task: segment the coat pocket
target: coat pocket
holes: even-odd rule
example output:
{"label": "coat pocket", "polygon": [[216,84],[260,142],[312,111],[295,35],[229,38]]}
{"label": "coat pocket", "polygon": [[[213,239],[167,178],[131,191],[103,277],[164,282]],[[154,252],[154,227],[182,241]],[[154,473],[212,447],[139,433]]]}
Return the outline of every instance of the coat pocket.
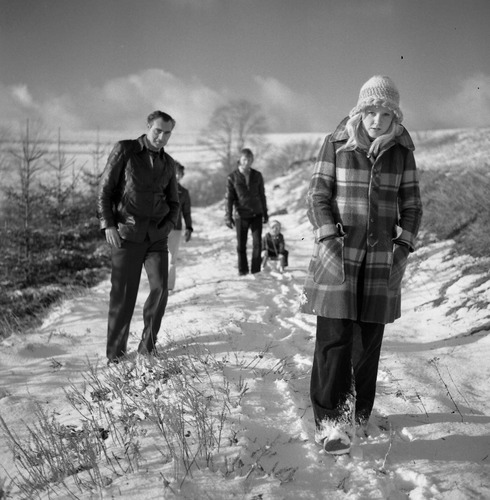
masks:
{"label": "coat pocket", "polygon": [[395,245],[389,280],[389,290],[395,290],[400,288],[403,277],[407,266],[408,260],[408,253],[403,247],[399,245]]}
{"label": "coat pocket", "polygon": [[313,279],[316,284],[336,285],[341,285],[345,280],[344,257],[344,237],[336,237],[336,238],[325,240],[319,243],[319,252],[313,267]]}

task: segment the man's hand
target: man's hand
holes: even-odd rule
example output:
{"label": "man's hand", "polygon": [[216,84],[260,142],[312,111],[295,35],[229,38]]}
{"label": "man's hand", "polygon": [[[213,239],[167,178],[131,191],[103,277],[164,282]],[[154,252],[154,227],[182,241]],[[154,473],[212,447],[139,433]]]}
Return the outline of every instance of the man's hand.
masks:
{"label": "man's hand", "polygon": [[112,246],[116,248],[120,248],[121,246],[121,239],[117,230],[115,227],[110,227],[105,229],[105,233],[106,239],[110,246]]}
{"label": "man's hand", "polygon": [[185,242],[187,242],[191,239],[192,231],[190,229],[186,229],[185,231],[185,235],[184,236]]}
{"label": "man's hand", "polygon": [[164,235],[164,237],[167,237],[174,228],[174,227],[173,223],[167,220],[167,221],[164,222],[162,228]]}
{"label": "man's hand", "polygon": [[230,218],[225,221],[226,226],[231,229],[233,229],[235,227],[235,223],[233,218]]}

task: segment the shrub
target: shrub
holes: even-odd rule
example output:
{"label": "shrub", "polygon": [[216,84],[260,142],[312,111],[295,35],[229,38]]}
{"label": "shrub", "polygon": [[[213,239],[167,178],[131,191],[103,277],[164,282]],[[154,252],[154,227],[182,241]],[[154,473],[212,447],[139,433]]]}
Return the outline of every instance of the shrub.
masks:
{"label": "shrub", "polygon": [[449,173],[439,170],[421,171],[420,182],[424,211],[422,226],[422,244],[434,237],[438,240],[453,239],[457,242],[459,251],[477,257],[487,256],[490,243],[490,237],[487,230],[490,222],[490,206],[488,202],[488,192],[490,192],[490,178],[485,168],[465,170],[461,169],[460,173],[453,172]]}

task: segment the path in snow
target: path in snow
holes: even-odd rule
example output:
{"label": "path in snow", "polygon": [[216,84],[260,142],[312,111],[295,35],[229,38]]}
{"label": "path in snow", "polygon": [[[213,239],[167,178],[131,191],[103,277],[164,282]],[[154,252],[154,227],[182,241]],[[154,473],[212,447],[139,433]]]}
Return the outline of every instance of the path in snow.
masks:
{"label": "path in snow", "polygon": [[[293,214],[276,217],[282,222],[290,253],[290,267],[283,276],[273,272],[239,277],[236,272],[235,233],[221,225],[222,214],[213,209],[193,209],[196,230],[190,243],[183,243],[175,291],[171,293],[159,340],[160,347],[199,344],[230,364],[226,372],[233,383],[239,375],[248,389],[241,406],[240,429],[241,461],[255,472],[238,486],[228,480],[225,486],[216,484],[212,495],[201,490],[198,476],[183,489],[186,498],[238,498],[290,499],[343,498],[388,498],[394,500],[408,498],[490,498],[488,455],[490,451],[488,389],[489,317],[484,309],[474,309],[477,298],[489,293],[488,286],[481,283],[474,298],[462,309],[457,297],[471,297],[472,282],[461,276],[461,262],[448,260],[445,247],[435,245],[419,262],[416,273],[407,283],[403,318],[388,327],[382,355],[374,421],[386,427],[378,435],[356,443],[353,456],[334,459],[322,453],[313,441],[312,414],[308,396],[309,376],[314,345],[315,317],[298,314],[298,299],[312,246],[308,226]],[[79,383],[88,362],[104,361],[106,321],[109,281],[105,281],[84,296],[69,300],[57,307],[38,331],[27,336],[15,336],[2,342],[0,353],[0,412],[12,427],[20,430],[19,419],[29,420],[37,403],[50,410],[62,409],[59,417],[68,423],[75,416],[65,411],[64,390],[69,382]],[[142,304],[148,292],[144,276],[131,330],[130,348],[135,349],[142,326]],[[2,465],[11,472],[12,465],[1,439]],[[242,370],[233,369],[239,359]]]}

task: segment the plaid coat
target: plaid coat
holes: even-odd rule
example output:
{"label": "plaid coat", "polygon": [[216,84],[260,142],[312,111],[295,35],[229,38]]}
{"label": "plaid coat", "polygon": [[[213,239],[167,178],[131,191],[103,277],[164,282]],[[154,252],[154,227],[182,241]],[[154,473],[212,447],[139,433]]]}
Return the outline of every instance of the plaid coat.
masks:
{"label": "plaid coat", "polygon": [[[315,240],[313,252],[300,302],[301,312],[332,318],[341,318],[385,324],[392,322],[400,316],[401,302],[401,282],[407,263],[407,252],[403,245],[413,252],[422,214],[422,208],[416,167],[413,153],[414,145],[407,131],[403,128],[403,133],[385,147],[373,163],[361,149],[337,152],[346,141],[345,119],[332,135],[327,136],[319,155],[307,194],[308,217],[313,226]],[[358,279],[360,267],[365,259],[364,285],[362,290],[358,290]]]}

